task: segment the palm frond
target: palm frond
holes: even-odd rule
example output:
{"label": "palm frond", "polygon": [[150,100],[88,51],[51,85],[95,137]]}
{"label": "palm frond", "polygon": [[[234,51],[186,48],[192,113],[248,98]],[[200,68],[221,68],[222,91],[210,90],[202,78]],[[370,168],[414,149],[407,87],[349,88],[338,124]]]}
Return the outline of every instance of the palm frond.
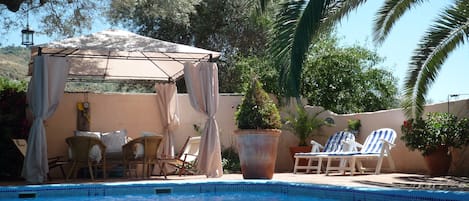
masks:
{"label": "palm frond", "polygon": [[259,0],[258,3],[260,4],[258,4],[260,8],[261,13],[263,13],[266,9],[267,5],[269,4],[271,0]]}
{"label": "palm frond", "polygon": [[423,113],[425,101],[425,96],[429,88],[434,82],[439,70],[449,54],[468,39],[469,31],[469,5],[468,0],[458,0],[455,5],[445,9],[433,26],[427,31],[414,52],[410,62],[408,73],[405,80],[405,87],[404,91],[405,99],[403,106],[408,117],[420,117]]}
{"label": "palm frond", "polygon": [[374,20],[373,31],[373,39],[376,44],[381,44],[385,39],[389,33],[393,26],[404,13],[409,10],[414,6],[428,0],[386,0],[383,6],[378,11]]}
{"label": "palm frond", "polygon": [[290,67],[288,74],[287,83],[287,96],[294,97],[299,97],[299,90],[300,86],[303,63],[304,59],[309,47],[313,41],[313,37],[317,35],[321,25],[321,23],[326,16],[327,9],[332,1],[330,0],[316,0],[312,1],[309,1],[305,8],[303,13],[298,21],[297,29],[295,30],[291,52]]}
{"label": "palm frond", "polygon": [[352,10],[367,0],[321,0],[307,1],[301,0],[299,1],[290,1],[283,3],[274,26],[273,40],[271,40],[270,51],[276,64],[278,65],[280,74],[280,83],[288,97],[299,97],[299,92],[303,63],[306,54],[312,42],[321,32],[329,30],[335,23]]}
{"label": "palm frond", "polygon": [[284,89],[286,85],[286,80],[289,70],[290,61],[291,55],[291,51],[293,44],[293,40],[296,30],[298,26],[298,21],[302,14],[303,13],[306,1],[290,1],[282,4],[278,14],[277,14],[275,23],[274,24],[274,29],[273,37],[270,42],[269,52],[273,53],[272,54],[272,58],[279,69],[280,75],[279,83]]}
{"label": "palm frond", "polygon": [[346,16],[352,11],[368,0],[337,0],[332,3],[331,3],[327,9],[328,14],[323,23],[323,25],[328,26],[332,26]]}

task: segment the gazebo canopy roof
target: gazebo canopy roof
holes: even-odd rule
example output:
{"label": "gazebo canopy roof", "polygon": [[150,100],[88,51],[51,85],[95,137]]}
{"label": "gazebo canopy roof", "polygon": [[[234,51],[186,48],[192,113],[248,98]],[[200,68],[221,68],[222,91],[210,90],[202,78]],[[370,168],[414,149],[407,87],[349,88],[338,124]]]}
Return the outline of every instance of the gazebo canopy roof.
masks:
{"label": "gazebo canopy roof", "polygon": [[[70,64],[69,79],[116,80],[141,80],[172,81],[176,80],[182,76],[185,62],[191,62],[210,61],[219,57],[221,53],[185,45],[168,42],[139,35],[127,31],[119,30],[108,30],[88,35],[37,45],[32,48],[32,61],[34,61],[34,57],[39,54],[57,57],[67,57]],[[29,72],[32,72],[32,64]]]}

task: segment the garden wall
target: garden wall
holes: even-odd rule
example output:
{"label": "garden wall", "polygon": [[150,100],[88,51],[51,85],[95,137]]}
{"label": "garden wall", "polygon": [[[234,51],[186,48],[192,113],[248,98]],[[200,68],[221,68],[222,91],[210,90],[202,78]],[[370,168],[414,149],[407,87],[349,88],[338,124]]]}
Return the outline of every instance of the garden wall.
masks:
{"label": "garden wall", "polygon": [[[110,131],[122,129],[127,129],[129,137],[137,138],[143,131],[162,132],[162,127],[159,121],[158,109],[155,94],[106,94],[84,93],[65,93],[55,114],[46,121],[46,127],[49,156],[66,155],[67,149],[65,138],[72,136],[77,124],[77,111],[76,106],[77,102],[86,101],[90,102],[90,131]],[[399,138],[401,134],[400,127],[405,118],[401,109],[346,115],[337,115],[327,111],[321,114],[321,117],[333,117],[336,126],[319,128],[313,138],[323,144],[332,133],[346,128],[348,119],[359,118],[363,123],[356,141],[363,142],[367,135],[373,130],[384,127],[391,128],[397,131],[398,135],[396,146],[392,151],[393,158],[398,172],[422,173],[426,171],[423,159],[419,152],[410,152]],[[241,101],[241,96],[221,94],[219,108],[216,117],[220,131],[220,138],[223,149],[235,145],[235,139],[233,132],[236,128],[234,120],[234,115],[236,108]],[[206,118],[192,108],[187,94],[178,94],[180,125],[174,132],[176,137],[176,150],[179,150],[187,136],[193,136],[198,134],[193,128],[194,124],[203,126]],[[299,139],[285,130],[281,136],[276,167],[276,172],[291,172],[294,165],[289,153],[289,147],[297,145]],[[469,175],[469,154],[464,150],[459,150],[453,161],[453,165],[450,171],[459,174]],[[467,116],[469,112],[469,100],[463,100],[450,103],[450,111],[460,116]],[[426,111],[448,111],[448,103],[441,103],[427,106]],[[290,108],[283,108],[281,113],[285,115]],[[308,110],[316,111],[320,108],[308,107]]]}

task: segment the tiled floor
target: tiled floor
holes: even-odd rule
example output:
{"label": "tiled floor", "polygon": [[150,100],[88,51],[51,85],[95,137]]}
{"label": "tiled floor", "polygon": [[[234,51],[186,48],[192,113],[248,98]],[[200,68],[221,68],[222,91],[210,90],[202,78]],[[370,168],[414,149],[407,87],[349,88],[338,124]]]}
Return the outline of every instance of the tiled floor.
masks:
{"label": "tiled floor", "polygon": [[[424,175],[414,174],[407,174],[397,173],[374,175],[357,175],[353,176],[343,175],[332,175],[326,176],[323,174],[306,174],[300,173],[296,174],[288,173],[276,173],[272,180],[291,182],[323,184],[344,186],[365,187],[381,187],[386,188],[390,187],[399,188],[427,189],[438,190],[458,190],[469,191],[469,178],[463,177],[453,177],[449,176],[443,177],[429,177]],[[243,179],[241,174],[226,174],[219,178],[207,178],[203,175],[183,176],[172,175],[168,176],[168,180],[174,181],[195,180],[239,180]],[[54,180],[48,183],[87,183],[93,181],[80,179],[67,181],[61,180]],[[0,181],[0,185],[25,185],[26,183],[22,181]],[[102,180],[99,179],[93,182],[111,182],[124,181],[121,179],[110,179]],[[165,181],[163,177],[155,176],[148,180],[150,181],[161,182]],[[128,179],[134,181],[139,179]]]}

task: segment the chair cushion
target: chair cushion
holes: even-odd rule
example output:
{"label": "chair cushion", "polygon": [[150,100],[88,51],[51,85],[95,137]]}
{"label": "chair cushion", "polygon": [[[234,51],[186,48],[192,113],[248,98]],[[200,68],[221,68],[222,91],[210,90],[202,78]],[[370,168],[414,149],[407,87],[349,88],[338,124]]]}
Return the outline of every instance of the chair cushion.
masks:
{"label": "chair cushion", "polygon": [[136,143],[134,149],[134,153],[135,159],[140,158],[144,156],[144,145],[141,143]]}
{"label": "chair cushion", "polygon": [[127,135],[126,130],[118,130],[120,131],[116,131],[104,133],[102,135],[102,140],[103,142],[106,146],[106,152],[122,152],[122,147],[126,142],[127,141],[126,138]]}
{"label": "chair cushion", "polygon": [[99,139],[101,139],[101,134],[102,136],[101,132],[95,131],[75,131],[75,136],[84,136],[95,137]]}
{"label": "chair cushion", "polygon": [[157,136],[157,134],[152,132],[144,131],[141,133],[141,136]]}
{"label": "chair cushion", "polygon": [[[91,149],[89,154],[89,158],[93,160],[92,161],[100,162],[102,158],[101,151],[100,147],[98,145],[94,145]],[[75,131],[75,136],[83,136],[94,137],[100,139],[101,139],[101,132],[95,131]],[[69,147],[69,158],[73,157],[72,156],[71,150]]]}

